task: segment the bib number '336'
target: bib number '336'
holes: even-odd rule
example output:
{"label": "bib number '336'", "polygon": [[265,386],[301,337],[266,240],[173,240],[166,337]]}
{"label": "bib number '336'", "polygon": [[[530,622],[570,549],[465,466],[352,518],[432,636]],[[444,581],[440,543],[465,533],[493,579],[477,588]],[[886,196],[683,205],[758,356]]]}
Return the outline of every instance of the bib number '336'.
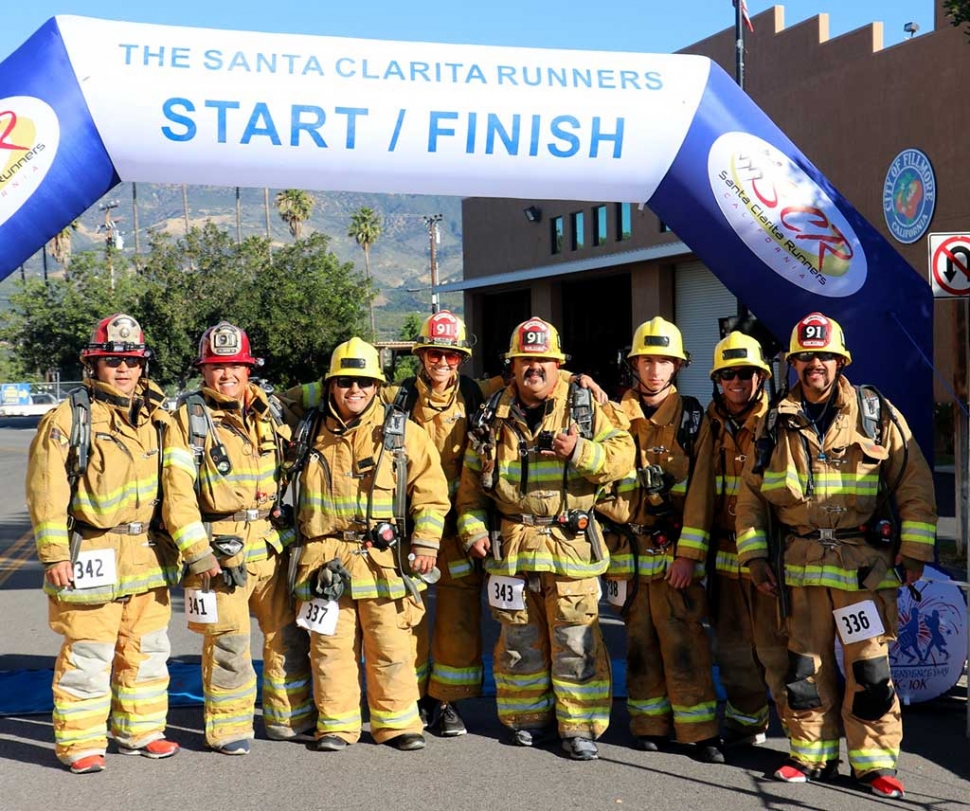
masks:
{"label": "bib number '336'", "polygon": [[862,641],[882,635],[884,631],[884,627],[876,606],[873,600],[867,600],[860,603],[834,610],[833,614],[841,641],[845,645]]}

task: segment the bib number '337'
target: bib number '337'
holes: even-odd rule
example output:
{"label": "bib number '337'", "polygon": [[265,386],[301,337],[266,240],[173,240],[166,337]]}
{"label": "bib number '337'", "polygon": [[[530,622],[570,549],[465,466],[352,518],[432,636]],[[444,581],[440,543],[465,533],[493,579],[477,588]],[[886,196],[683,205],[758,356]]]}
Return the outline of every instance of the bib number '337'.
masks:
{"label": "bib number '337'", "polygon": [[339,614],[339,607],[336,601],[317,598],[311,601],[302,603],[300,611],[296,621],[298,626],[322,635],[333,636],[336,632],[337,623]]}

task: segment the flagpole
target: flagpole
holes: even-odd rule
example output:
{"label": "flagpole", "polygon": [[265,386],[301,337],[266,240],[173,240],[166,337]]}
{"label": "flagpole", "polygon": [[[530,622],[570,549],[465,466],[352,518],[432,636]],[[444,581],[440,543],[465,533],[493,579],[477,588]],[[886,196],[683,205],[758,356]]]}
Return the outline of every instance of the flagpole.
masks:
{"label": "flagpole", "polygon": [[736,73],[735,77],[738,85],[743,91],[744,87],[744,26],[742,0],[734,0],[735,14],[736,59]]}
{"label": "flagpole", "polygon": [[[736,81],[739,87],[744,91],[744,41],[743,0],[734,0],[735,14],[736,60]],[[736,310],[739,323],[749,319],[750,313],[746,304],[740,298],[736,298]]]}

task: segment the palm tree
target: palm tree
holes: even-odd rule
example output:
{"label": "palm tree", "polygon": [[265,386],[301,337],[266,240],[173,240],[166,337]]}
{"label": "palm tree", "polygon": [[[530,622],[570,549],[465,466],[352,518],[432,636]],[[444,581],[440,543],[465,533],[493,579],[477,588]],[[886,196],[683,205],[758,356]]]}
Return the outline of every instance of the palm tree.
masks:
{"label": "palm tree", "polygon": [[72,234],[79,229],[79,221],[76,219],[59,232],[50,240],[49,245],[50,254],[56,261],[66,269],[69,263],[72,249]]}
{"label": "palm tree", "polygon": [[275,197],[275,204],[281,218],[287,225],[293,237],[297,240],[301,238],[303,225],[311,216],[315,203],[315,199],[311,193],[303,190],[291,189],[281,190]]}
{"label": "palm tree", "polygon": [[[351,214],[351,223],[348,229],[347,235],[355,240],[363,251],[365,259],[365,272],[367,280],[370,281],[371,277],[369,262],[369,252],[370,248],[380,236],[382,231],[382,224],[381,217],[372,208],[362,207]],[[371,299],[370,308],[370,318],[372,334],[376,339],[376,331],[373,304]]]}

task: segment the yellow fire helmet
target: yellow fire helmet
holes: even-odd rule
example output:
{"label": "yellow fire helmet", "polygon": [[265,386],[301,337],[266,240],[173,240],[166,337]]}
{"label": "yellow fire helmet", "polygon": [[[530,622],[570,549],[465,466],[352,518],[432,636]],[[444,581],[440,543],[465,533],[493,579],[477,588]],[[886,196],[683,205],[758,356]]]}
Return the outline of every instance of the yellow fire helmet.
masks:
{"label": "yellow fire helmet", "polygon": [[754,338],[737,331],[732,331],[715,346],[713,366],[710,372],[710,379],[714,379],[719,371],[730,368],[745,367],[754,367],[764,372],[769,379],[772,375],[771,369],[765,358],[761,344]]}
{"label": "yellow fire helmet", "polygon": [[630,351],[626,358],[631,359],[638,356],[658,356],[679,359],[683,361],[685,366],[690,363],[690,354],[685,351],[681,332],[675,325],[661,317],[657,316],[639,326],[634,334]]}
{"label": "yellow fire helmet", "polygon": [[851,356],[846,347],[844,333],[839,323],[818,312],[812,312],[796,324],[791,333],[790,344],[786,360],[790,360],[792,355],[802,352],[828,352],[838,355],[844,359],[846,367],[851,363]]}
{"label": "yellow fire helmet", "polygon": [[376,379],[381,382],[385,382],[385,377],[381,366],[379,354],[375,347],[358,337],[354,337],[336,347],[331,357],[329,369],[324,381],[336,376],[346,376]]}
{"label": "yellow fire helmet", "polygon": [[555,327],[542,319],[533,317],[515,327],[511,337],[509,349],[504,358],[510,360],[517,357],[534,357],[549,358],[564,362],[569,358],[562,352],[560,335]]}
{"label": "yellow fire helmet", "polygon": [[474,335],[468,335],[464,321],[459,317],[447,310],[442,310],[429,317],[423,322],[412,351],[416,353],[421,349],[431,347],[453,349],[469,357],[472,353],[472,347],[477,343]]}

